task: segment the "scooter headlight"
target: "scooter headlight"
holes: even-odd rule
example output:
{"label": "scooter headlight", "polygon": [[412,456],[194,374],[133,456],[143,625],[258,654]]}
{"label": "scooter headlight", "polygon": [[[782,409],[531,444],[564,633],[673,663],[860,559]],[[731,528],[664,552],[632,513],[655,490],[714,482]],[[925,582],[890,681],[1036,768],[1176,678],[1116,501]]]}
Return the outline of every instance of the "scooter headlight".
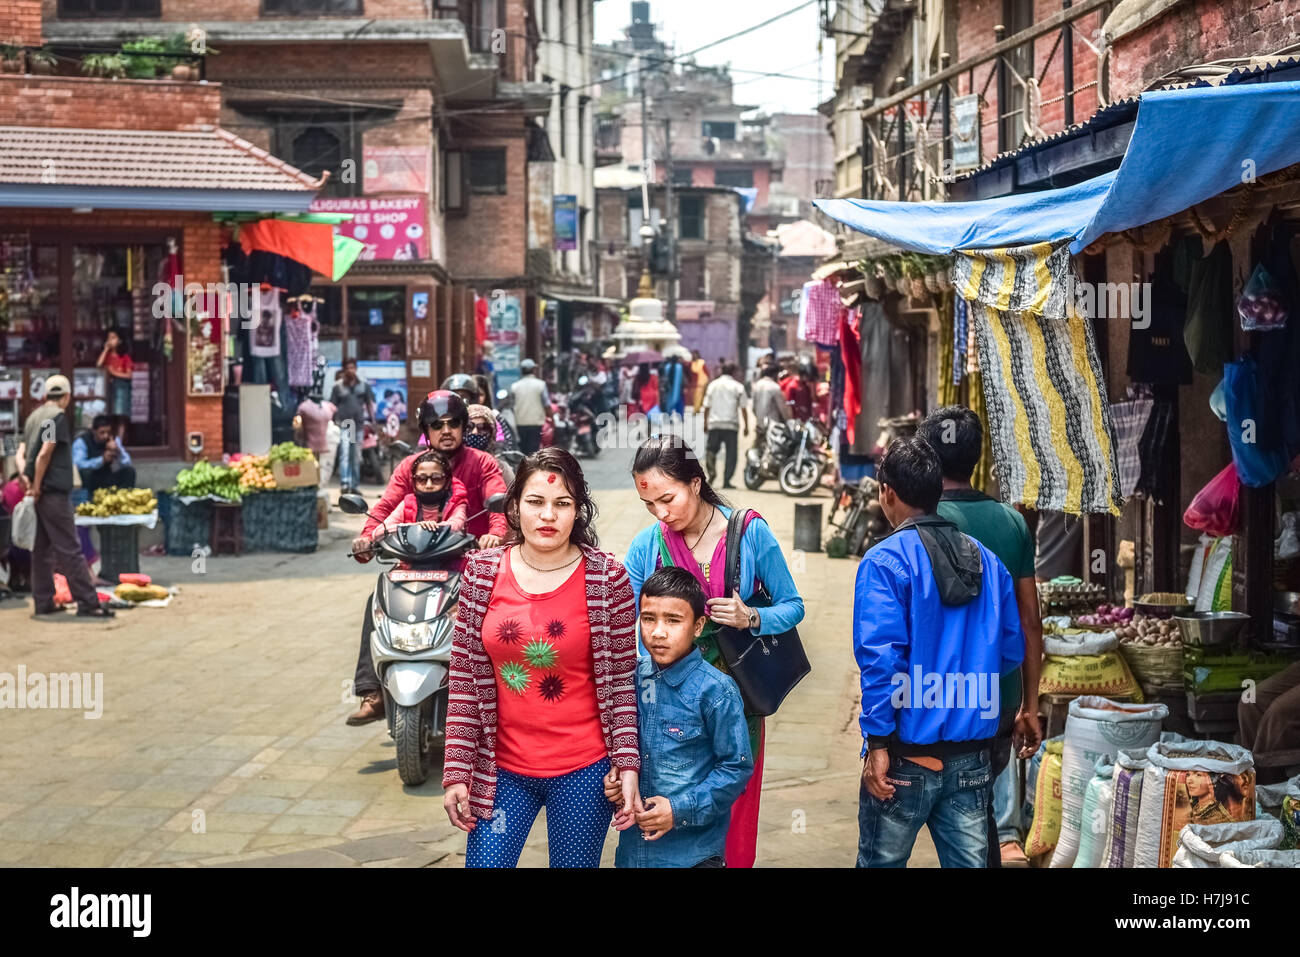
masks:
{"label": "scooter headlight", "polygon": [[389,622],[389,643],[395,648],[402,651],[411,652],[421,651],[431,646],[433,635],[428,622],[403,623],[397,622]]}

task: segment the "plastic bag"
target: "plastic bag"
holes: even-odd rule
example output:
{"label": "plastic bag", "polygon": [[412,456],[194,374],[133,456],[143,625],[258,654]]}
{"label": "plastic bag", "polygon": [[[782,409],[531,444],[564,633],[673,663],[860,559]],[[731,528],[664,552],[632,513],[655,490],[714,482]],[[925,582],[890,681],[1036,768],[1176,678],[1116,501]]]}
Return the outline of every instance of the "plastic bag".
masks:
{"label": "plastic bag", "polygon": [[1236,531],[1239,519],[1239,496],[1240,484],[1235,463],[1230,463],[1201,489],[1193,499],[1182,518],[1188,527],[1217,537],[1231,535]]}
{"label": "plastic bag", "polygon": [[1290,559],[1300,555],[1300,512],[1285,512],[1281,517],[1281,531],[1275,542],[1275,557],[1279,559]]}
{"label": "plastic bag", "polygon": [[1280,287],[1266,267],[1261,263],[1256,267],[1237,302],[1237,311],[1244,331],[1273,331],[1284,328],[1289,317],[1290,307],[1285,301]]}
{"label": "plastic bag", "polygon": [[16,505],[12,515],[11,539],[13,546],[30,552],[34,546],[37,529],[37,518],[34,499],[30,497],[24,497]]}

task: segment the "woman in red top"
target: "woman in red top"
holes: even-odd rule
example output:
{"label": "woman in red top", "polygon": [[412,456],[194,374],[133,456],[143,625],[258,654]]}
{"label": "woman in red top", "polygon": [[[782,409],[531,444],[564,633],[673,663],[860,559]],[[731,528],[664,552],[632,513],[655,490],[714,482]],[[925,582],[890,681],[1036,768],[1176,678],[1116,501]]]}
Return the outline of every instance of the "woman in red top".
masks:
{"label": "woman in red top", "polygon": [[566,450],[549,446],[523,460],[510,490],[505,513],[517,543],[474,553],[463,575],[452,653],[444,773],[444,806],[453,825],[468,832],[466,867],[515,867],[538,812],[545,806],[551,867],[597,867],[614,809],[604,798],[603,779],[614,770],[620,780],[624,808],[632,809],[636,800],[640,764],[637,732],[635,610],[631,584],[624,566],[599,549],[591,523],[597,513],[578,462]]}
{"label": "woman in red top", "polygon": [[633,394],[638,403],[638,410],[641,414],[645,415],[658,406],[659,396],[659,383],[658,376],[652,371],[649,363],[643,363],[639,366],[634,385]]}
{"label": "woman in red top", "polygon": [[109,330],[96,366],[105,368],[108,374],[109,396],[109,414],[129,421],[131,412],[131,383],[134,365],[126,350],[125,343],[117,331]]}

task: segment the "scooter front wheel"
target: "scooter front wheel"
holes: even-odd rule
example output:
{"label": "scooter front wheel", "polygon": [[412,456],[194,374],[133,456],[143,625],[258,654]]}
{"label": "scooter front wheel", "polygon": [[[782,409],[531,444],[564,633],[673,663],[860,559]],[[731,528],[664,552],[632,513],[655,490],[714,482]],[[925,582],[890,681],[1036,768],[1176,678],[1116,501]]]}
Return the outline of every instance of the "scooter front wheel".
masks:
{"label": "scooter front wheel", "polygon": [[815,460],[806,458],[789,461],[781,469],[778,478],[782,490],[789,496],[802,496],[810,494],[816,487],[822,475],[822,469]]}
{"label": "scooter front wheel", "polygon": [[752,491],[758,490],[764,482],[762,471],[760,466],[751,462],[747,462],[744,468],[743,479],[746,488]]}
{"label": "scooter front wheel", "polygon": [[396,744],[398,772],[403,784],[414,787],[423,784],[428,777],[434,762],[436,746],[433,728],[429,720],[429,710],[430,700],[425,701],[413,706],[394,705],[392,736]]}

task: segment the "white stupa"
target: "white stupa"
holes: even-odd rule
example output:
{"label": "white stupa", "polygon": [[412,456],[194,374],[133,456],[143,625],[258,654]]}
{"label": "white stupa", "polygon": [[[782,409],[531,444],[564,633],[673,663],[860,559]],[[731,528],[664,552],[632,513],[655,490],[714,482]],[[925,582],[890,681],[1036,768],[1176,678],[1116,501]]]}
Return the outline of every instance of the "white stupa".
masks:
{"label": "white stupa", "polygon": [[637,351],[649,349],[662,353],[671,346],[678,344],[682,336],[675,325],[663,318],[663,303],[654,296],[648,273],[643,273],[637,297],[629,301],[627,319],[619,323],[612,334],[615,345],[615,357],[621,357]]}

